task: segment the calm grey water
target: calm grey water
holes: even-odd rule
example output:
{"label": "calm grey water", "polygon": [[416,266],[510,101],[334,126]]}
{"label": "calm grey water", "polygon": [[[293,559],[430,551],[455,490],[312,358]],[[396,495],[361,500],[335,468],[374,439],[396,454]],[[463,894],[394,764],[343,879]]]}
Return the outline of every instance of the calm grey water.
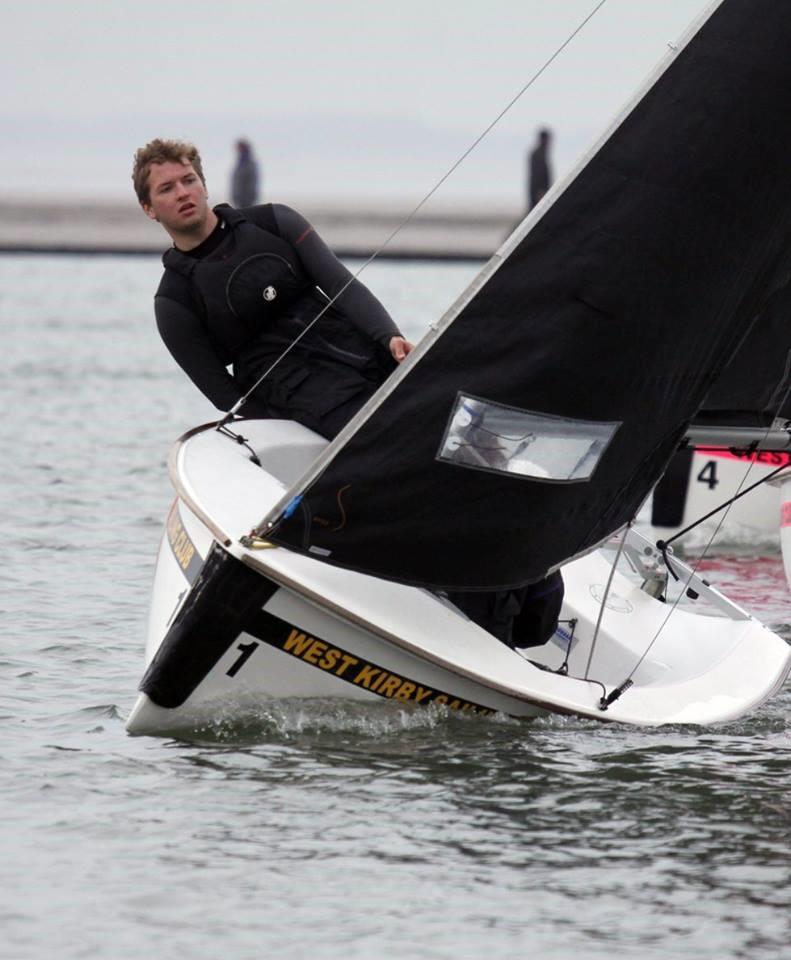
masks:
{"label": "calm grey water", "polygon": [[[788,687],[748,719],[716,728],[629,729],[560,719],[532,723],[408,711],[390,704],[361,708],[335,703],[274,702],[244,739],[197,743],[127,738],[123,728],[141,672],[148,595],[160,527],[171,497],[165,465],[169,444],[184,430],[215,415],[173,364],[156,337],[149,302],[160,270],[157,258],[0,258],[3,358],[0,475],[4,540],[0,711],[3,731],[0,776],[0,955],[4,958],[116,958],[142,952],[162,958],[483,958],[781,958],[791,956],[789,837],[791,833],[791,691]],[[413,336],[444,309],[474,271],[472,266],[382,265],[365,272],[369,283]],[[791,638],[791,600],[778,555],[760,557],[747,550],[710,561],[711,579]]]}

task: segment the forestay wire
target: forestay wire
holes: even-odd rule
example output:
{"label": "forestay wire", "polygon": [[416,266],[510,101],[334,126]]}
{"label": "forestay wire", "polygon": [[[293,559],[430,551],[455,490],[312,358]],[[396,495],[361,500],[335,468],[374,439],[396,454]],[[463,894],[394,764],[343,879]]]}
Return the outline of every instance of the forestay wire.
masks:
{"label": "forestay wire", "polygon": [[475,139],[420,201],[401,221],[332,298],[328,301],[316,316],[299,334],[241,398],[218,424],[218,428],[230,422],[250,396],[310,330],[343,293],[382,252],[422,208],[463,162],[555,60],[605,4],[608,0],[600,0],[591,11],[514,96],[499,113]]}

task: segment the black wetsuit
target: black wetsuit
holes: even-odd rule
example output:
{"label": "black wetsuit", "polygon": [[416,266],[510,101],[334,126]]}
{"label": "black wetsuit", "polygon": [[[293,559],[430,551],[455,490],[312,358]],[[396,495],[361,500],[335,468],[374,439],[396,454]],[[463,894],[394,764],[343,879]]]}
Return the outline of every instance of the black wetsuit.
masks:
{"label": "black wetsuit", "polygon": [[399,331],[383,306],[364,285],[355,280],[301,215],[283,204],[267,204],[238,211],[226,205],[217,206],[218,226],[199,246],[188,252],[169,249],[163,259],[166,268],[155,297],[155,315],[161,336],[176,361],[209,400],[223,412],[231,409],[345,285],[343,293],[267,376],[239,411],[242,416],[292,418],[327,437],[333,437],[395,367],[387,345]]}
{"label": "black wetsuit", "polygon": [[518,589],[492,592],[482,591],[449,592],[445,595],[470,618],[511,648],[524,648],[541,645],[548,641],[556,630],[564,596],[564,584],[560,572],[556,571],[543,580]]}

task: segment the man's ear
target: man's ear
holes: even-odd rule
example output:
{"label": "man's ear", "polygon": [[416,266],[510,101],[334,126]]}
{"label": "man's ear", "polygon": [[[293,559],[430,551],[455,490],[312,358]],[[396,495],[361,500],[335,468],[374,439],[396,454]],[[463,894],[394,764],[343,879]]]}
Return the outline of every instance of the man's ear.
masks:
{"label": "man's ear", "polygon": [[146,215],[151,219],[157,221],[159,219],[149,204],[141,203],[141,207]]}

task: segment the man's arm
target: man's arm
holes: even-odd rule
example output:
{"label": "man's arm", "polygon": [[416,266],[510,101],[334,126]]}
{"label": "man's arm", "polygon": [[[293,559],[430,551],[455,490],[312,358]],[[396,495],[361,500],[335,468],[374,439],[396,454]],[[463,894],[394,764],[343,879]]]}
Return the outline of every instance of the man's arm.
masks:
{"label": "man's arm", "polygon": [[400,362],[413,348],[403,337],[386,309],[364,284],[355,279],[301,214],[284,204],[272,204],[271,208],[281,235],[294,246],[306,271],[313,282],[331,298],[335,297],[343,290],[335,303],[357,328],[390,351],[394,358]]}
{"label": "man's arm", "polygon": [[229,411],[241,397],[240,391],[232,376],[228,373],[205,332],[197,316],[179,302],[158,295],[155,299],[155,313],[158,329],[168,349],[178,364],[206,397],[221,411]]}

